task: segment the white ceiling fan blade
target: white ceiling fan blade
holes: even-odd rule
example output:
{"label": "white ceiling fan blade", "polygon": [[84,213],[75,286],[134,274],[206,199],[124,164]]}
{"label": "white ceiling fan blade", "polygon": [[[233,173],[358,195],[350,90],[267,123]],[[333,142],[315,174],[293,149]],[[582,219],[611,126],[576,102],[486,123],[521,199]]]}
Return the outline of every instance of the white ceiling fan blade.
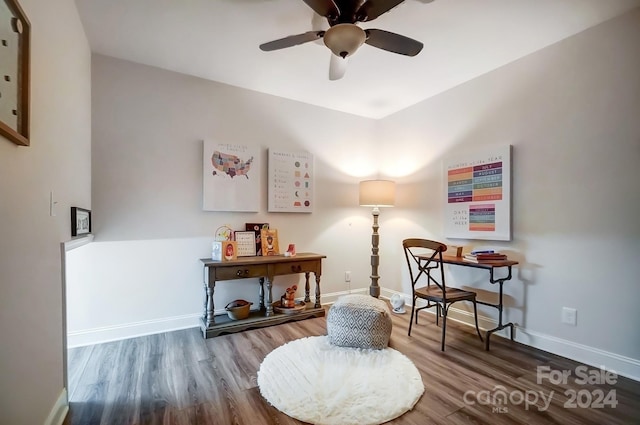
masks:
{"label": "white ceiling fan blade", "polygon": [[313,13],[311,21],[311,29],[314,31],[325,31],[330,27],[326,18],[317,14],[318,13]]}
{"label": "white ceiling fan blade", "polygon": [[331,53],[330,57],[331,55],[329,70],[329,79],[333,81],[341,79],[345,75],[347,68],[348,62],[348,58],[342,58]]}
{"label": "white ceiling fan blade", "polygon": [[[313,13],[311,23],[311,27],[312,31],[325,31],[330,27],[326,18],[321,16],[314,12]],[[321,37],[318,40],[314,41],[315,44],[324,46],[324,43]]]}

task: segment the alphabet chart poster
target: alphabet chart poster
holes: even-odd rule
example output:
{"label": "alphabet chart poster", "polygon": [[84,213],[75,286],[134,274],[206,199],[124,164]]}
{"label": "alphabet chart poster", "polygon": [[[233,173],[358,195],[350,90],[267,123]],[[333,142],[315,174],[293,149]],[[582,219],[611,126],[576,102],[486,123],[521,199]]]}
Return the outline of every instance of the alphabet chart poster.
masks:
{"label": "alphabet chart poster", "polygon": [[314,192],[313,156],[308,152],[294,152],[269,149],[268,156],[268,212],[296,212],[309,213],[313,211],[314,202],[313,198]]}
{"label": "alphabet chart poster", "polygon": [[511,241],[511,145],[494,148],[487,148],[466,154],[458,154],[443,160],[444,194],[444,236],[450,238],[493,240]]}

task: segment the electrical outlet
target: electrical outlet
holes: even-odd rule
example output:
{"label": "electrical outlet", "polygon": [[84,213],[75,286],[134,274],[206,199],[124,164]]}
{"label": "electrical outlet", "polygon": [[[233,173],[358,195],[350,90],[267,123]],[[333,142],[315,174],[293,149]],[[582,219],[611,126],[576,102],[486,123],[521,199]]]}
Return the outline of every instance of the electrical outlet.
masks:
{"label": "electrical outlet", "polygon": [[345,271],[345,277],[344,275],[345,282],[351,282],[351,272],[349,271]]}
{"label": "electrical outlet", "polygon": [[569,325],[576,326],[577,324],[577,310],[573,308],[565,307],[563,307],[562,312],[562,322]]}

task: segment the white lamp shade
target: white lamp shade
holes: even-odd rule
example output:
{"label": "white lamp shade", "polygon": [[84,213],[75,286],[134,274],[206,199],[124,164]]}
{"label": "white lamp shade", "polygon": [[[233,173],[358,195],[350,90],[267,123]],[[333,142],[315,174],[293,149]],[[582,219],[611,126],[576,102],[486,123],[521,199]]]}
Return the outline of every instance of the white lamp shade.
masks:
{"label": "white lamp shade", "polygon": [[350,56],[363,44],[366,39],[366,34],[363,29],[354,24],[343,23],[345,24],[338,24],[328,29],[323,36],[324,43],[334,54],[343,58]]}
{"label": "white lamp shade", "polygon": [[368,180],[360,182],[359,187],[359,202],[360,206],[383,207],[393,207],[395,203],[395,182],[388,180]]}

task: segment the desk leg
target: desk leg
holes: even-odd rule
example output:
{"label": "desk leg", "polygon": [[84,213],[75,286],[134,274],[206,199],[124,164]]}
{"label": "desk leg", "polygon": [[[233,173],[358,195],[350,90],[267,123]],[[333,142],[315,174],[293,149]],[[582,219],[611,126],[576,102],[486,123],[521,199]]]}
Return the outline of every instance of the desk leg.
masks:
{"label": "desk leg", "polygon": [[306,303],[310,302],[310,287],[309,282],[310,272],[305,272],[305,295],[304,302]]}
{"label": "desk leg", "polygon": [[266,317],[273,316],[274,314],[272,299],[272,277],[267,277],[266,280],[267,287],[265,305],[266,303],[266,310],[265,315]]}
{"label": "desk leg", "polygon": [[320,299],[321,295],[320,286],[320,275],[316,274],[315,273],[316,286],[315,297],[315,301],[314,308],[319,308],[321,307],[321,303]]}
{"label": "desk leg", "polygon": [[210,284],[205,286],[206,290],[205,315],[205,322],[207,329],[214,324],[214,293],[215,281]]}
{"label": "desk leg", "polygon": [[260,277],[259,280],[259,309],[262,313],[263,312],[265,311],[264,292],[264,277]]}
{"label": "desk leg", "polygon": [[490,347],[490,338],[492,334],[496,332],[506,328],[510,328],[510,338],[513,342],[514,338],[514,324],[510,322],[503,325],[503,285],[506,280],[510,279],[511,275],[511,270],[509,270],[509,276],[508,278],[493,280],[493,273],[491,273],[491,279],[492,283],[499,283],[499,301],[498,305],[492,305],[498,309],[499,315],[498,325],[496,328],[486,331],[485,351],[489,351]]}
{"label": "desk leg", "polygon": [[512,342],[514,339],[514,324],[512,323],[506,323],[508,324],[501,325],[495,328],[490,330],[486,332],[485,350],[489,352],[490,346],[490,338],[491,334],[498,331],[506,328],[510,328],[510,338]]}

